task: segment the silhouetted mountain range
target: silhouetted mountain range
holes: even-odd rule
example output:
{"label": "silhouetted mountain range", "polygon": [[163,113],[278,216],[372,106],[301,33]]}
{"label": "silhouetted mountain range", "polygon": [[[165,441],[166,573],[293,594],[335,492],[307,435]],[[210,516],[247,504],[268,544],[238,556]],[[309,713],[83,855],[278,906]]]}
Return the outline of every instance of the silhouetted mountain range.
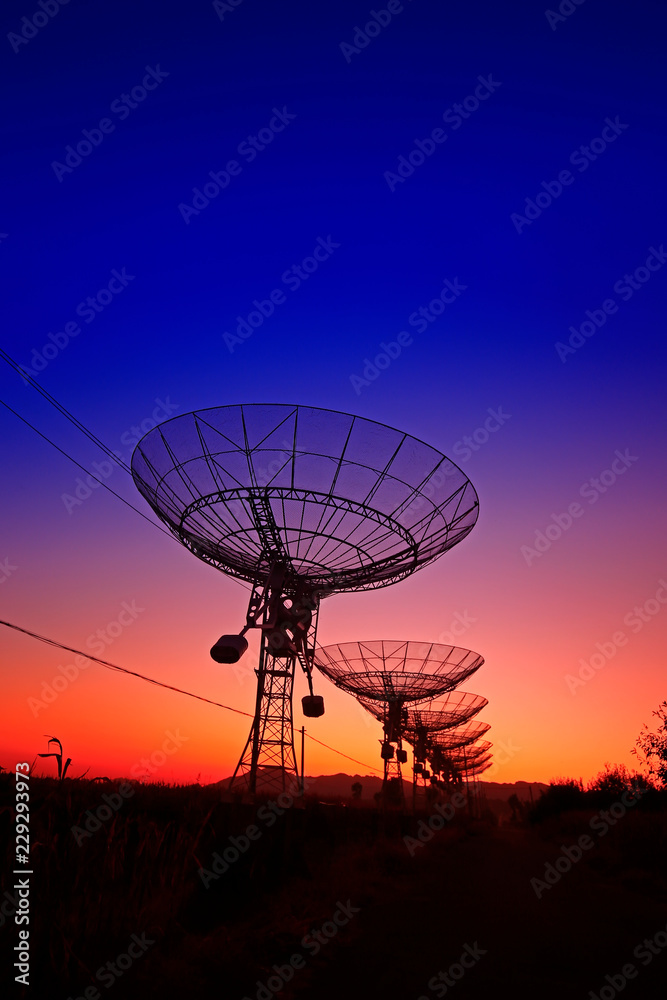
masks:
{"label": "silhouetted mountain range", "polygon": [[[374,795],[381,790],[382,780],[378,775],[366,775],[339,773],[331,775],[305,776],[306,794],[314,794],[326,799],[348,799],[352,797],[352,785],[358,782],[362,787],[361,800],[372,800]],[[536,801],[541,792],[548,787],[547,783],[519,781],[511,783],[502,783],[490,781],[480,781],[481,790],[489,803],[496,801],[506,803],[514,793],[521,801],[531,802],[531,789],[532,797]],[[411,793],[412,782],[404,778],[405,794]],[[218,783],[226,786],[231,779],[227,778]]]}

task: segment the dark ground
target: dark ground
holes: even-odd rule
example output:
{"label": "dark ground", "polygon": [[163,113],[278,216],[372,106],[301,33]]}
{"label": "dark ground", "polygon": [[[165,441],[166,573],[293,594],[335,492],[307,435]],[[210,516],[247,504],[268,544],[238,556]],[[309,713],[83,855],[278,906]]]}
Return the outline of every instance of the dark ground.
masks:
{"label": "dark ground", "polygon": [[[667,945],[646,964],[633,951],[667,928],[667,811],[657,799],[630,809],[605,836],[594,835],[592,848],[538,899],[531,883],[587,830],[598,806],[546,815],[534,826],[495,826],[493,818],[470,821],[463,810],[411,855],[403,837],[416,834],[420,817],[387,815],[362,805],[327,805],[313,799],[288,809],[270,827],[255,804],[223,803],[215,788],[140,786],[96,832],[79,843],[71,831],[100,800],[104,786],[82,781],[58,783],[37,778],[33,786],[31,819],[35,889],[31,902],[32,981],[19,995],[32,1000],[174,998],[248,1000],[352,1000],[379,997],[400,1000],[441,997],[532,1000],[612,998],[620,992],[626,1000],[651,1000],[667,996]],[[255,821],[262,834],[221,876],[204,885],[199,871]],[[125,951],[133,933],[154,942],[124,972],[100,982],[99,969]],[[9,913],[0,922],[1,979],[11,984],[17,930]],[[0,809],[0,833],[5,855],[4,876],[11,872],[13,816],[8,806]],[[438,974],[456,965],[467,948],[479,957],[459,980],[436,981]],[[331,919],[347,901],[357,909],[338,931]],[[304,960],[293,975],[273,979],[295,954]],[[638,970],[635,978],[609,985],[629,962]],[[308,935],[324,927],[323,946],[315,956]]]}
{"label": "dark ground", "polygon": [[324,965],[303,972],[292,996],[327,998],[380,996],[405,1000],[446,995],[428,989],[429,980],[458,960],[466,943],[487,952],[448,992],[459,998],[511,997],[550,1000],[588,996],[608,984],[605,975],[616,975],[624,964],[632,961],[639,970],[637,978],[629,982],[623,994],[629,998],[649,1000],[667,995],[667,949],[645,967],[632,955],[634,947],[667,926],[665,898],[652,897],[632,887],[633,878],[598,874],[585,860],[576,865],[538,900],[529,879],[542,875],[546,860],[557,857],[559,846],[540,842],[529,830],[506,827],[448,841],[440,834],[422,849],[401,878],[394,877],[384,886],[377,886],[377,898],[365,905],[349,932],[349,944]]}

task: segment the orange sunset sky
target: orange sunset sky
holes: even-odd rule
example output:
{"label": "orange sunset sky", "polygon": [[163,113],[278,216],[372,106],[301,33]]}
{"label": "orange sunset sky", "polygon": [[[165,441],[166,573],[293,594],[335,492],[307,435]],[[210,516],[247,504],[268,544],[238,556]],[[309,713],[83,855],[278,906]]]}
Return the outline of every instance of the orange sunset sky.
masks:
{"label": "orange sunset sky", "polygon": [[[490,699],[479,719],[490,723],[496,763],[486,777],[499,781],[540,780],[566,775],[589,779],[608,761],[635,764],[630,751],[641,728],[665,694],[661,648],[666,620],[667,570],[656,548],[647,544],[653,510],[646,496],[628,535],[617,532],[651,475],[646,455],[592,505],[580,495],[579,486],[591,477],[587,457],[573,455],[568,481],[550,482],[549,457],[536,452],[530,489],[517,489],[521,455],[533,439],[529,420],[508,408],[511,418],[463,467],[480,493],[480,517],[470,536],[441,558],[399,584],[373,592],[331,596],[321,603],[319,642],[385,638],[453,642],[481,652],[487,662],[463,687]],[[73,472],[25,432],[26,472],[32,456],[50,487],[36,494],[15,485],[12,500],[19,528],[5,542],[7,572],[0,591],[5,619],[163,681],[250,713],[254,705],[254,675],[250,674],[259,633],[250,633],[251,649],[237,668],[214,664],[208,649],[221,632],[239,631],[244,622],[248,589],[209,567],[100,489],[68,516],[57,495],[72,486]],[[144,773],[168,782],[215,781],[232,773],[251,720],[91,664],[75,673],[73,656],[3,628],[0,633],[4,693],[1,762],[5,768],[47,750],[44,734],[59,736],[73,761],[71,773],[116,776]],[[306,687],[300,675],[296,683],[295,726],[370,766],[378,769],[380,727],[353,700],[316,672],[315,691],[325,696],[326,715],[304,721],[299,704]],[[539,557],[523,548],[578,496],[585,510]],[[306,747],[306,773],[371,772],[308,740]],[[140,763],[161,748],[168,732],[179,734],[179,748],[152,772]],[[436,425],[417,427],[406,406],[396,421],[447,447]],[[128,477],[116,470],[114,485],[143,510],[149,510]],[[110,622],[116,637],[99,640]],[[54,772],[53,760],[41,762],[44,773]]]}

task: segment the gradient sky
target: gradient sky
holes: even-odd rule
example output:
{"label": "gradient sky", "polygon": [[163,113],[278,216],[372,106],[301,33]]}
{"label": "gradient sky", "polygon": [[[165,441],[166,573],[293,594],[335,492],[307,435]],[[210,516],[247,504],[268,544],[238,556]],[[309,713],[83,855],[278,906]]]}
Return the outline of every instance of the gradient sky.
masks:
{"label": "gradient sky", "polygon": [[[547,18],[543,3],[405,1],[382,29],[356,34],[387,4],[244,1],[235,6],[94,0],[68,3],[37,30],[21,21],[41,8],[13,0],[3,6],[0,268],[6,310],[2,346],[48,390],[129,462],[135,431],[170,413],[240,402],[296,402],[360,414],[420,437],[458,461],[481,496],[479,523],[459,546],[403,583],[373,593],[334,596],[322,608],[319,639],[322,643],[381,638],[456,641],[483,654],[487,662],[466,688],[486,696],[499,781],[594,775],[606,761],[632,763],[633,741],[667,692],[664,664],[667,586],[664,520],[666,256],[664,6],[587,0],[561,21]],[[121,614],[124,602],[140,610],[101,656],[247,712],[253,709],[253,679],[212,663],[207,650],[219,635],[243,626],[247,591],[200,561],[100,488],[76,506],[69,502],[83,473],[2,407],[1,617],[79,648]],[[167,731],[181,733],[182,744],[152,776],[164,780],[216,780],[232,772],[250,720],[90,664],[42,711],[29,707],[73,657],[1,628],[2,714],[0,763],[6,767],[46,750],[45,733],[60,737],[77,773],[126,775],[161,748]],[[379,726],[322,677],[327,715],[307,722],[309,734],[377,767]],[[89,469],[105,457],[3,363],[0,396]],[[311,743],[305,770],[320,773],[365,770]],[[238,323],[279,288],[278,306],[248,338],[234,344]],[[193,197],[234,159],[225,189],[192,214]],[[446,278],[459,292],[439,316],[422,323],[417,311],[439,296]],[[298,287],[294,272],[320,239],[332,252]],[[150,515],[128,475],[117,469],[104,481]],[[404,331],[402,352],[375,376],[365,366]],[[107,304],[91,315],[84,302],[108,287],[114,271],[128,275]],[[84,129],[99,143],[59,168]],[[262,150],[243,143],[273,121],[278,130]],[[578,502],[580,514],[558,538],[554,520]],[[596,652],[598,667],[582,685],[571,682]],[[552,541],[540,555],[529,551],[549,524]],[[589,317],[602,325],[562,348]],[[503,423],[485,435],[488,412],[501,410]]]}

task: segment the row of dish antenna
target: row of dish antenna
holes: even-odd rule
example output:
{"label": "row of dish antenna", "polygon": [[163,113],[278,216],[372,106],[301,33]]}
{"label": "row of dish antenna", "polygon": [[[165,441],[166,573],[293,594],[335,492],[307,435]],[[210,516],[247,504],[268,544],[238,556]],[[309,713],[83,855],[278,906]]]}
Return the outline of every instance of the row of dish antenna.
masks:
{"label": "row of dish antenna", "polygon": [[456,766],[455,745],[437,747],[438,734],[460,732],[487,701],[456,689],[484,663],[480,655],[464,648],[406,641],[374,641],[321,646],[316,642],[321,601],[336,593],[377,589],[400,582],[462,541],[476,524],[479,507],[477,494],[462,470],[433,447],[396,429],[357,416],[319,408],[282,404],[252,404],[215,407],[179,415],[155,427],[138,443],[131,460],[135,484],[162,522],[197,558],[250,586],[246,623],[239,633],[220,637],[210,652],[218,663],[235,663],[248,651],[247,631],[258,628],[260,635],[254,720],[232,781],[253,793],[289,788],[298,779],[294,749],[292,707],[295,670],[301,667],[309,689],[301,704],[306,718],[321,717],[325,700],[313,690],[314,667],[355,698],[383,724],[381,747],[385,784],[400,775],[408,755],[403,743],[414,745],[417,764],[442,757]]}

